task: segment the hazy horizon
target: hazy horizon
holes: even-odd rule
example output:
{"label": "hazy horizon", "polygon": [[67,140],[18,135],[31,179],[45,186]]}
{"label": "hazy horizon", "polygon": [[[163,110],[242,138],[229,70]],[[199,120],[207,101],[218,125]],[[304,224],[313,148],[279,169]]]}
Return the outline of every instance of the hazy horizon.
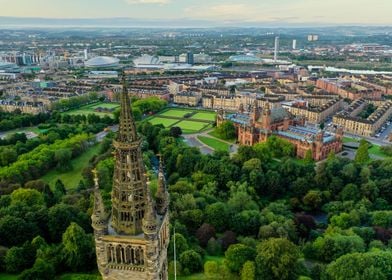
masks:
{"label": "hazy horizon", "polygon": [[280,23],[298,25],[311,25],[316,24],[321,26],[326,25],[382,25],[387,26],[392,25],[392,19],[389,14],[392,9],[392,0],[376,0],[372,1],[362,0],[282,0],[278,1],[268,0],[250,0],[236,1],[214,0],[116,0],[109,1],[103,0],[70,0],[66,1],[56,0],[0,0],[1,9],[0,17],[58,20],[79,20],[83,19],[100,20],[115,18],[123,18],[146,21],[176,21],[181,20],[188,21],[217,22],[223,25],[235,22],[240,22],[244,25],[267,24],[273,24]]}

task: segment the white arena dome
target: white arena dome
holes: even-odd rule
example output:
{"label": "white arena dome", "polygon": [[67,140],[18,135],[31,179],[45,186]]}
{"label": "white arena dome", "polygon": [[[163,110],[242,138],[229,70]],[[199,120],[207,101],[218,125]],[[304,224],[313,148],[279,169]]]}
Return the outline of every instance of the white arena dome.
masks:
{"label": "white arena dome", "polygon": [[117,67],[119,64],[119,59],[112,57],[103,56],[100,56],[92,58],[85,62],[85,66],[87,67],[94,68],[100,68],[113,67]]}

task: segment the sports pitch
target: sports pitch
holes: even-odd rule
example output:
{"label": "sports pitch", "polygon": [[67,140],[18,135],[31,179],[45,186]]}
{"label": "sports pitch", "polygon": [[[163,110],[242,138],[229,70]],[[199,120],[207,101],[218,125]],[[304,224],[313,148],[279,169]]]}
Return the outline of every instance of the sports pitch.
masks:
{"label": "sports pitch", "polygon": [[205,130],[211,128],[215,121],[216,112],[203,111],[195,110],[196,109],[169,108],[147,119],[147,121],[154,125],[161,124],[166,128],[174,126],[180,127],[184,133],[188,134],[200,132]]}

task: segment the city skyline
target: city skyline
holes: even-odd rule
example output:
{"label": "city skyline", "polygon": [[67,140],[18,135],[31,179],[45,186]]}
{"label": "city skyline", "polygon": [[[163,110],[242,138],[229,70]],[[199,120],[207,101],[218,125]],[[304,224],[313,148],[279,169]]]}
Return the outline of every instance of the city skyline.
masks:
{"label": "city skyline", "polygon": [[379,25],[388,25],[392,24],[389,12],[392,8],[392,2],[388,0],[376,0],[371,2],[363,0],[347,0],[343,1],[335,0],[326,1],[316,0],[299,0],[295,1],[287,0],[275,1],[269,0],[261,1],[253,0],[235,1],[213,0],[209,1],[203,0],[122,0],[107,1],[103,0],[85,0],[81,1],[73,0],[66,1],[54,0],[19,0],[15,1],[7,0],[0,0],[1,9],[0,17],[22,17],[67,19],[96,18],[116,18],[121,17],[148,20],[176,20],[181,19],[211,21],[225,23],[241,22],[245,24],[265,23],[269,24],[278,23],[299,25],[316,23],[321,25],[342,24]]}

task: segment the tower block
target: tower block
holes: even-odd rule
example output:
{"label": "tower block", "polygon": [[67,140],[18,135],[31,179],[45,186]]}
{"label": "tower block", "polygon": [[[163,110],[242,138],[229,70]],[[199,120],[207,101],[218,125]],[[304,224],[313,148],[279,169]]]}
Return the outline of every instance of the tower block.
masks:
{"label": "tower block", "polygon": [[123,83],[123,91],[121,95],[121,103],[119,131],[113,143],[115,149],[114,154],[115,159],[113,181],[111,215],[106,214],[99,188],[99,184],[96,172],[94,174],[95,181],[94,196],[94,208],[92,216],[92,224],[94,231],[98,268],[104,280],[168,280],[167,250],[170,237],[169,232],[169,217],[168,208],[169,198],[164,178],[162,162],[160,167],[159,178],[160,185],[159,192],[159,211],[157,211],[156,204],[151,195],[143,161],[141,149],[141,142],[137,134],[126,83],[124,78]]}

